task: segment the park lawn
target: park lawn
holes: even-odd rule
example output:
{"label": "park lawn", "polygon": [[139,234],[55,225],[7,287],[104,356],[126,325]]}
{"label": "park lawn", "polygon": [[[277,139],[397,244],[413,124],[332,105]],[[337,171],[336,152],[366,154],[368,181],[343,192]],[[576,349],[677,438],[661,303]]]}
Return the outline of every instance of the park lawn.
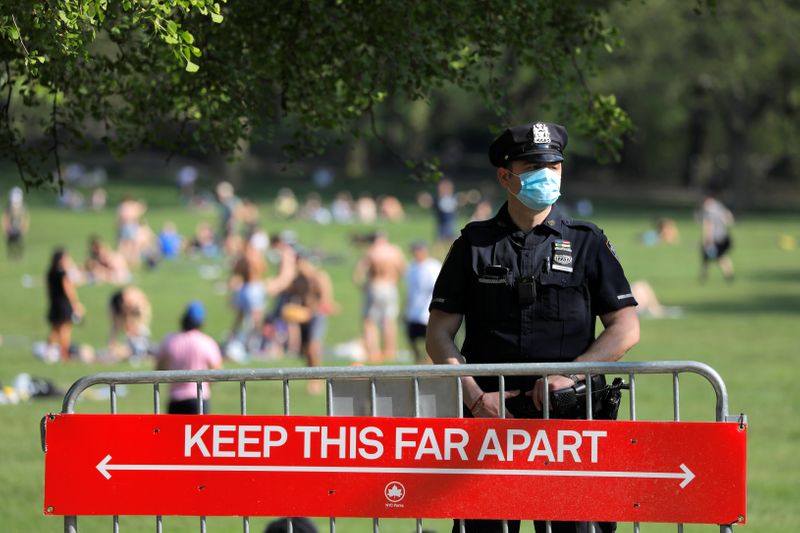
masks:
{"label": "park lawn", "polygon": [[[683,308],[679,318],[642,320],[642,342],[627,355],[626,360],[698,360],[717,369],[728,386],[731,413],[745,412],[749,417],[748,530],[763,532],[791,532],[799,521],[796,449],[800,434],[796,362],[797,326],[800,315],[800,249],[781,250],[778,237],[787,233],[800,241],[800,223],[788,212],[743,215],[734,230],[735,284],[725,285],[716,269],[706,284],[698,283],[699,230],[688,207],[650,207],[598,202],[593,218],[611,238],[631,280],[648,279],[663,304]],[[24,259],[14,264],[0,259],[0,336],[0,381],[7,385],[21,372],[47,378],[64,388],[83,375],[100,371],[131,369],[130,365],[45,365],[33,357],[30,344],[46,335],[43,276],[51,250],[57,244],[66,245],[78,261],[84,260],[87,236],[94,232],[113,243],[114,215],[111,208],[98,212],[70,212],[54,208],[46,192],[31,194],[32,226]],[[60,518],[43,516],[43,455],[39,443],[39,421],[44,414],[61,410],[59,397],[1,406],[0,475],[0,530],[13,532],[62,530]],[[342,312],[329,320],[327,346],[352,340],[359,335],[360,295],[350,278],[359,251],[350,244],[350,236],[380,227],[406,249],[411,240],[433,236],[432,214],[408,205],[408,220],[401,224],[378,223],[372,226],[327,226],[275,220],[270,208],[271,188],[254,191],[254,197],[262,206],[262,219],[269,233],[289,228],[297,232],[301,243],[324,252]],[[134,282],[149,294],[154,308],[153,336],[156,340],[177,327],[177,318],[188,299],[199,298],[208,305],[208,333],[222,338],[232,319],[223,290],[226,266],[220,261],[204,261],[184,258],[135,273]],[[191,232],[199,219],[216,222],[215,211],[193,212],[177,205],[174,188],[144,183],[131,187],[109,184],[109,197],[114,202],[126,189],[149,201],[147,220],[156,231],[166,219],[174,221],[183,234]],[[105,310],[112,286],[85,286],[78,289],[89,314],[74,333],[74,341],[100,347],[106,342],[108,323]],[[641,377],[637,382],[637,418],[667,420],[672,419],[671,380]],[[681,419],[686,420],[714,420],[714,401],[709,386],[689,376],[681,381]],[[662,214],[676,219],[682,237],[678,245],[645,247],[639,237]],[[250,386],[248,405],[250,413],[279,413],[281,408],[280,392],[269,383]],[[119,412],[147,412],[152,410],[151,387],[129,387],[119,401]],[[214,391],[214,413],[238,413],[238,386],[218,384]],[[293,412],[316,412],[321,406],[298,386],[292,397]],[[100,390],[78,406],[78,412],[108,412],[108,401]],[[164,531],[197,531],[199,519],[166,517]],[[152,517],[122,517],[122,532],[155,529]],[[209,531],[242,531],[240,518],[209,518]],[[380,529],[390,533],[409,533],[415,530],[414,520],[383,520]],[[370,532],[371,520],[337,520],[337,532]],[[80,518],[80,531],[108,531],[112,525],[109,518]],[[449,521],[425,521],[425,530],[449,532]],[[641,531],[674,531],[675,525],[644,524]],[[401,199],[409,203],[418,184],[404,184]],[[255,362],[255,366],[301,365],[295,357],[277,363]],[[261,531],[267,519],[252,518],[250,531]],[[199,276],[215,266],[221,276],[211,280]],[[686,526],[684,531],[716,531],[714,526]],[[328,358],[328,364],[348,364]],[[354,193],[367,188],[360,182]]]}

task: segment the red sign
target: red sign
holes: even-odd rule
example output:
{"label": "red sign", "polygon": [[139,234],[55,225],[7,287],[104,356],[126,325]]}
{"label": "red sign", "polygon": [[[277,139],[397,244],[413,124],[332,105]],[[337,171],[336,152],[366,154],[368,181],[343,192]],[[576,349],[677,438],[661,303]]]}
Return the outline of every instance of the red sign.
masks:
{"label": "red sign", "polygon": [[735,423],[657,422],[351,417],[299,417],[212,415],[71,415],[48,416],[46,426],[45,513],[61,515],[116,515],[299,516],[532,519],[741,524],[745,515],[745,470],[746,430]]}

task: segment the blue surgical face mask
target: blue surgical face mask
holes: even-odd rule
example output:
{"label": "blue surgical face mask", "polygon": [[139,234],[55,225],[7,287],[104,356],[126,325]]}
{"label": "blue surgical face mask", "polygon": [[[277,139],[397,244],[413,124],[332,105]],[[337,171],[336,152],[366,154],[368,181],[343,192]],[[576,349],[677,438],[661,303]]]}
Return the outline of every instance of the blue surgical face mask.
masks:
{"label": "blue surgical face mask", "polygon": [[553,205],[560,196],[561,175],[556,171],[548,167],[544,168],[528,171],[518,175],[510,171],[508,172],[520,179],[521,189],[519,193],[515,195],[525,206],[533,210],[541,210]]}

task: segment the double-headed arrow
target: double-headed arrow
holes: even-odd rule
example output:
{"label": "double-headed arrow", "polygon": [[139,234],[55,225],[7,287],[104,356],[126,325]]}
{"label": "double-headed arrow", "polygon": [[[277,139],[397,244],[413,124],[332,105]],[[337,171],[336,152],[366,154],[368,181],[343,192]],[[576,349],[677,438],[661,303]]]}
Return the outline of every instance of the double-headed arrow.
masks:
{"label": "double-headed arrow", "polygon": [[213,471],[236,472],[286,472],[309,473],[373,473],[418,474],[469,475],[499,475],[532,476],[625,478],[681,479],[680,487],[684,489],[696,476],[685,464],[680,464],[681,472],[649,472],[603,471],[549,470],[503,469],[446,468],[407,468],[361,467],[253,465],[213,465],[169,464],[111,464],[111,455],[106,455],[95,467],[107,479],[111,478],[110,471]]}

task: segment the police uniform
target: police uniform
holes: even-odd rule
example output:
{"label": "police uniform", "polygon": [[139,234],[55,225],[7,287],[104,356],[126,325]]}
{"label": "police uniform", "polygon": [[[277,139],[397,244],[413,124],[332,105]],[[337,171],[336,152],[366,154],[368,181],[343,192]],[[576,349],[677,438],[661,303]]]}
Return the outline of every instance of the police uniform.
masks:
{"label": "police uniform", "polygon": [[[494,218],[468,224],[450,249],[434,288],[430,309],[465,316],[465,337],[460,352],[470,364],[546,362],[568,362],[583,354],[595,339],[596,317],[637,304],[612,245],[599,228],[591,223],[569,218],[555,203],[544,221],[526,233],[512,222],[506,202]],[[490,159],[495,166],[503,166],[514,159],[529,158],[546,163],[562,161],[567,138],[565,129],[559,125],[536,123],[508,129],[490,147]],[[506,378],[506,390],[531,390],[538,376]],[[469,521],[467,531],[496,531],[496,521]],[[476,381],[484,392],[498,391],[496,377],[475,377]],[[583,524],[555,522],[553,531],[581,531]],[[516,530],[518,523],[510,522],[511,531]]]}
{"label": "police uniform", "polygon": [[[505,204],[493,219],[468,224],[454,243],[444,263],[433,292],[431,309],[464,315],[466,333],[461,352],[469,363],[569,362],[585,352],[595,338],[596,316],[636,304],[627,280],[610,242],[594,224],[565,217],[556,204],[545,221],[526,234],[513,224]],[[483,391],[497,391],[497,378],[476,378]],[[509,377],[506,388],[528,390],[533,383],[520,383],[520,378]]]}

